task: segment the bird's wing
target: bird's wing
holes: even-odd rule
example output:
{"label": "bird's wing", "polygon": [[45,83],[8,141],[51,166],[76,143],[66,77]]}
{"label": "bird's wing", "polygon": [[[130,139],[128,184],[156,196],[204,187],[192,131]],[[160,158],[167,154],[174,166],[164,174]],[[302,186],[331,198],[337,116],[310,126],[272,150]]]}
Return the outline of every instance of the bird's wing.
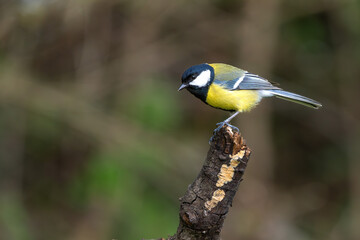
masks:
{"label": "bird's wing", "polygon": [[214,82],[219,85],[227,89],[232,90],[268,90],[281,89],[275,86],[270,82],[264,78],[241,69],[234,67],[230,65],[219,63],[212,64],[208,64],[214,68],[215,78]]}
{"label": "bird's wing", "polygon": [[237,79],[245,74],[246,71],[243,70],[230,65],[225,64],[221,63],[215,63],[211,64],[208,64],[213,67],[215,76],[215,80],[222,82],[231,81]]}
{"label": "bird's wing", "polygon": [[246,90],[244,89],[251,90],[263,90],[276,89],[280,89],[280,88],[273,85],[272,83],[265,79],[257,75],[247,72],[245,72],[243,79],[239,79],[239,82],[236,83],[233,89],[236,90]]}
{"label": "bird's wing", "polygon": [[237,75],[229,75],[224,76],[220,75],[220,77],[216,76],[215,81],[215,83],[222,86],[227,89],[232,90],[268,90],[281,89],[278,87],[273,85],[272,83],[265,79],[257,75],[249,73],[250,72],[243,71],[242,73],[238,72]]}
{"label": "bird's wing", "polygon": [[211,64],[208,64],[214,68],[215,77],[214,82],[219,85],[227,89],[233,89],[237,81],[245,76],[246,71],[243,70],[226,64],[220,63],[215,63]]}

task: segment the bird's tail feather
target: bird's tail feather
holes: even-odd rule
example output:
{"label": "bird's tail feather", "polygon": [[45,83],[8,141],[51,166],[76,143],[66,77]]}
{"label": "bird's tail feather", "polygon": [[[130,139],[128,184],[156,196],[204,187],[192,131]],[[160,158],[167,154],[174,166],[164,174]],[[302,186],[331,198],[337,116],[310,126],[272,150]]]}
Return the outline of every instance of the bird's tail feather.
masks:
{"label": "bird's tail feather", "polygon": [[285,100],[294,102],[300,104],[305,105],[305,106],[317,109],[321,107],[322,105],[322,104],[314,100],[300,95],[282,90],[265,90],[269,93],[274,95],[277,97]]}

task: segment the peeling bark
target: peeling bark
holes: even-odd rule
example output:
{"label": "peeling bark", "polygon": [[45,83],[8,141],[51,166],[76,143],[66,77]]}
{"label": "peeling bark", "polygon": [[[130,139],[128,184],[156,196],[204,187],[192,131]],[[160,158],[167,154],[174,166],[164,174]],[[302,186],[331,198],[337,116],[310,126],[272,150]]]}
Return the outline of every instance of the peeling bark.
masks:
{"label": "peeling bark", "polygon": [[216,132],[211,142],[211,146],[204,164],[199,174],[196,179],[188,188],[187,192],[180,200],[180,223],[176,234],[167,239],[172,240],[189,240],[198,239],[215,240],[220,239],[220,234],[223,224],[241,180],[247,165],[251,151],[244,143],[243,139],[238,132],[234,132],[229,126],[225,125],[223,128]]}

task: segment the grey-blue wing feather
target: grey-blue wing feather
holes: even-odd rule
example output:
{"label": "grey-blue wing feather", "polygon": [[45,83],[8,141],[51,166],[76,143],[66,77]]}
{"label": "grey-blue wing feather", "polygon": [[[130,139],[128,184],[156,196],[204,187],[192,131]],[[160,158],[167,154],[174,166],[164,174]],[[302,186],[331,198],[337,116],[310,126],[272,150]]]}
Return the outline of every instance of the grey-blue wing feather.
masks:
{"label": "grey-blue wing feather", "polygon": [[245,73],[245,77],[244,78],[240,83],[236,89],[239,90],[263,90],[276,89],[280,89],[280,88],[273,85],[267,80],[257,75],[249,73]]}
{"label": "grey-blue wing feather", "polygon": [[243,70],[229,65],[225,65],[221,64],[223,65],[222,70],[217,72],[215,78],[214,83],[223,87],[230,90],[233,90],[236,83],[239,79],[244,77],[246,72],[246,71]]}
{"label": "grey-blue wing feather", "polygon": [[230,90],[234,90],[234,87],[236,83],[239,79],[240,78],[236,78],[231,80],[225,81],[221,81],[216,79],[214,80],[215,84],[222,86],[222,87],[227,89]]}
{"label": "grey-blue wing feather", "polygon": [[215,77],[214,83],[223,87],[230,90],[263,90],[276,89],[280,89],[280,88],[273,85],[267,80],[257,75],[249,73],[245,71],[239,69],[239,71],[227,73],[220,74]]}

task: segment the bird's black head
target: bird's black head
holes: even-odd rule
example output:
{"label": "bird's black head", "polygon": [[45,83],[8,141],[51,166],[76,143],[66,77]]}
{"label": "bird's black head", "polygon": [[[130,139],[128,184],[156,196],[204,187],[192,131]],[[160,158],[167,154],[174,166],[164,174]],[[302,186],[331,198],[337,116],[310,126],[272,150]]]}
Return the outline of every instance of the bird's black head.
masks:
{"label": "bird's black head", "polygon": [[[214,71],[213,67],[208,64],[199,64],[201,65],[196,65],[189,68],[183,73],[181,80],[182,80],[182,84],[178,90],[179,91],[185,88],[186,88],[192,93],[196,96],[200,98],[203,98],[203,96],[198,96],[201,94],[203,95],[207,90],[209,86],[212,82],[214,79]],[[205,97],[206,99],[206,94]]]}

